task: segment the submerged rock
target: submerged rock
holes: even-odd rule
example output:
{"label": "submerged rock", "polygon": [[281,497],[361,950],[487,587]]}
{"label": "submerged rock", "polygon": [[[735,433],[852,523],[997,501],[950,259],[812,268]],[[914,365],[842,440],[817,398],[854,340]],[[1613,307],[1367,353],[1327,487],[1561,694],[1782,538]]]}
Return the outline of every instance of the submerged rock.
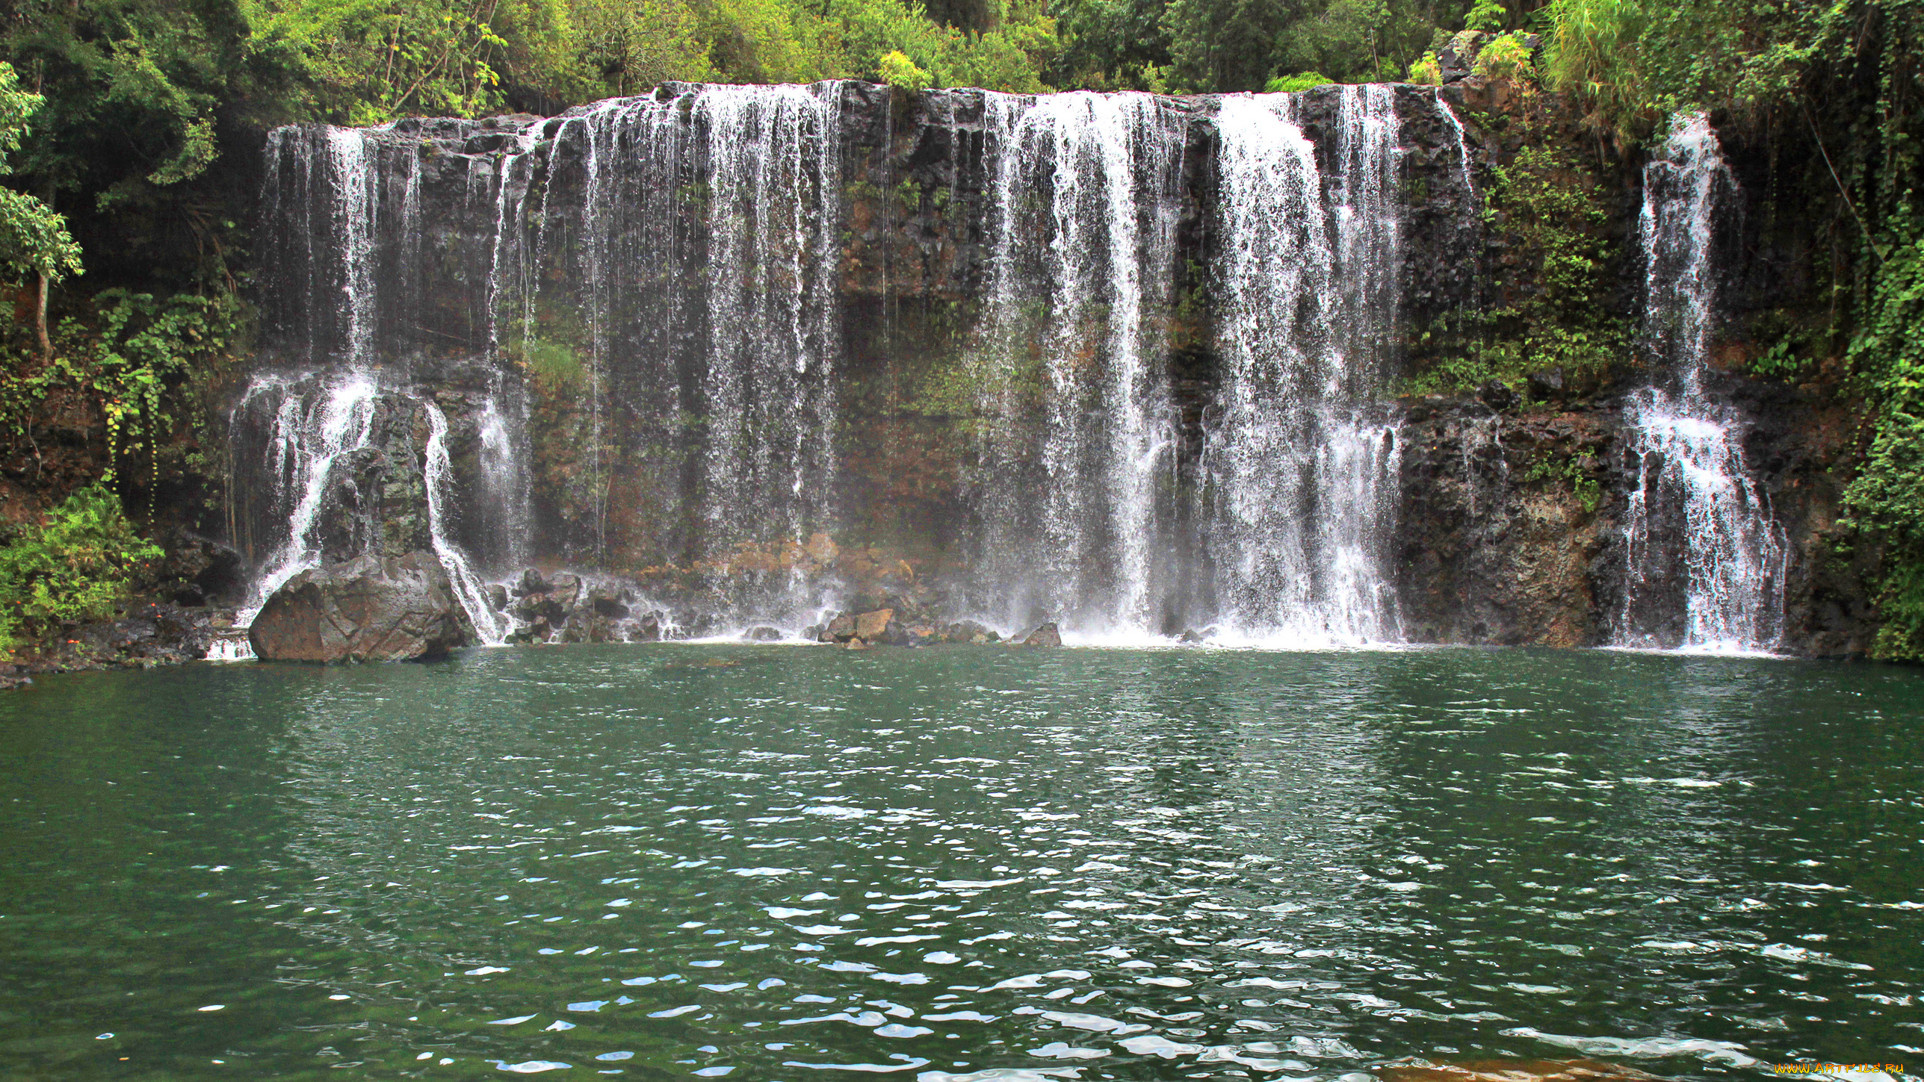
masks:
{"label": "submerged rock", "polygon": [[1058,647],[1062,645],[1062,639],[1057,624],[1053,622],[1045,622],[1023,640],[1023,646],[1029,646]]}
{"label": "submerged rock", "polygon": [[439,657],[474,641],[474,633],[452,590],[446,571],[433,555],[415,551],[399,558],[368,556],[303,572],[286,581],[267,601],[249,629],[249,641],[261,659],[319,662],[417,660]]}

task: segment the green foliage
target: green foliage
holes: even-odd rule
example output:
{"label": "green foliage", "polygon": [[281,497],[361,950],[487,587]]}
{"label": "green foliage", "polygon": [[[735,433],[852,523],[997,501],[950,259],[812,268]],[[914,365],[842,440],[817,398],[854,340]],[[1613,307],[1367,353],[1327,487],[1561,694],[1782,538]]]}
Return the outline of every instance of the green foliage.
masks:
{"label": "green foliage", "polygon": [[589,375],[587,367],[577,351],[564,342],[541,338],[525,341],[517,337],[503,345],[504,354],[517,361],[530,376],[541,393],[548,397],[572,397],[586,391]]}
{"label": "green foliage", "polygon": [[1509,17],[1505,6],[1498,0],[1475,0],[1465,18],[1462,29],[1476,32],[1498,33],[1505,29]]}
{"label": "green foliage", "polygon": [[1587,513],[1594,514],[1601,501],[1601,485],[1589,472],[1594,468],[1594,460],[1586,456],[1569,457],[1545,454],[1534,461],[1517,476],[1524,483],[1566,486]]}
{"label": "green foliage", "polygon": [[1305,91],[1321,86],[1330,84],[1334,81],[1316,72],[1304,72],[1293,75],[1272,77],[1265,86],[1265,91],[1272,93],[1289,93]]}
{"label": "green foliage", "polygon": [[1523,34],[1513,32],[1497,36],[1485,44],[1477,54],[1473,69],[1476,74],[1492,78],[1520,81],[1526,78],[1532,71],[1532,51]]}
{"label": "green foliage", "polygon": [[[82,271],[80,248],[68,233],[65,218],[31,195],[7,189],[0,189],[0,258],[17,275],[41,275],[51,282]],[[17,151],[33,114],[43,105],[43,97],[21,90],[13,67],[0,61],[0,175],[9,172],[7,157]]]}
{"label": "green foliage", "polygon": [[1750,359],[1745,370],[1752,376],[1788,383],[1796,383],[1807,374],[1808,362],[1799,354],[1793,341],[1784,337],[1758,355]]}
{"label": "green foliage", "polygon": [[44,362],[22,355],[6,357],[5,373],[0,375],[0,432],[26,438],[40,406],[54,396],[74,396],[93,404],[107,424],[110,473],[125,456],[143,454],[157,471],[163,444],[170,437],[205,420],[185,388],[192,381],[218,374],[240,337],[242,316],[239,303],[227,295],[211,298],[182,293],[159,301],[153,295],[111,290],[97,296],[91,325],[67,319],[55,337],[55,356]]}
{"label": "green foliage", "polygon": [[1438,356],[1409,382],[1415,393],[1462,393],[1493,379],[1516,388],[1533,372],[1562,367],[1567,378],[1580,379],[1601,375],[1628,353],[1628,331],[1603,306],[1611,288],[1609,214],[1601,199],[1602,185],[1586,161],[1569,148],[1529,140],[1507,167],[1494,168],[1485,199],[1488,224],[1506,235],[1505,245],[1527,283],[1509,304],[1488,310],[1451,313],[1418,337],[1417,350]]}
{"label": "green foliage", "polygon": [[1872,295],[1848,354],[1853,367],[1872,392],[1875,414],[1873,441],[1860,473],[1847,490],[1846,501],[1856,525],[1878,532],[1886,542],[1886,571],[1879,600],[1882,625],[1874,647],[1880,657],[1908,660],[1924,660],[1924,339],[1916,329],[1924,323],[1924,241],[1913,214],[1906,212],[1894,222],[1886,257],[1874,279]]}
{"label": "green foliage", "polygon": [[883,55],[878,65],[881,80],[887,85],[912,92],[928,89],[932,81],[929,73],[918,66],[902,52],[895,50]]}
{"label": "green foliage", "polygon": [[1434,50],[1426,52],[1419,58],[1411,63],[1406,77],[1408,82],[1421,85],[1440,85],[1442,80],[1440,62],[1437,54]]}
{"label": "green foliage", "polygon": [[130,592],[132,577],[145,562],[163,555],[158,547],[137,535],[123,513],[119,498],[102,484],[75,491],[39,525],[27,527],[0,549],[0,650],[8,650],[21,635],[42,635],[61,624],[109,618]]}
{"label": "green foliage", "polygon": [[1620,127],[1632,119],[1643,119],[1649,111],[1641,68],[1639,38],[1646,20],[1640,0],[1554,0],[1544,9],[1549,28],[1545,49],[1545,74],[1548,85],[1590,104],[1595,123]]}
{"label": "green foliage", "polygon": [[705,81],[715,76],[709,57],[709,46],[699,38],[700,14],[684,0],[572,0],[566,56],[550,84],[566,100],[583,100],[609,95],[632,95],[668,80]]}

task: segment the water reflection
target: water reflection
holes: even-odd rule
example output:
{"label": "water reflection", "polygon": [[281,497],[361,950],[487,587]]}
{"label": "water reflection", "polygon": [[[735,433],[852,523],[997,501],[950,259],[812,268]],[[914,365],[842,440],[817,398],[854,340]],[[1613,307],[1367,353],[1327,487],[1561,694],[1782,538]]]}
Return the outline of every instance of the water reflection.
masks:
{"label": "water reflection", "polygon": [[1797,1058],[1900,1061],[1918,1037],[1924,896],[1908,873],[1921,834],[1918,676],[1895,670],[1631,655],[1452,650],[1342,655],[960,649],[869,653],[669,647],[475,652],[446,665],[320,670],[255,666],[63,680],[0,704],[0,733],[22,754],[0,788],[0,834],[23,855],[5,870],[0,1057],[47,1077],[93,1077],[103,1067],[181,1078],[245,1060],[253,1077],[291,1077],[346,1066],[372,1077],[618,1072],[634,1077],[814,1078],[886,1073],[922,1079],[1329,1077],[1403,1059],[1605,1057],[1673,1076]]}

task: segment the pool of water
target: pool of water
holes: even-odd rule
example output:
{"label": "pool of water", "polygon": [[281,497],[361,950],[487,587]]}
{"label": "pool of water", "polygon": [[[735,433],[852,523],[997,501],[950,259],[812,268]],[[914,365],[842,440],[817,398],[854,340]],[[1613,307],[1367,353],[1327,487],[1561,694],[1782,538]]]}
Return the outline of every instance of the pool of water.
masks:
{"label": "pool of water", "polygon": [[328,669],[250,664],[52,678],[0,700],[0,1076],[32,1078],[485,1078],[509,1072],[793,1082],[889,1075],[921,1082],[1211,1078],[1334,1078],[1406,1059],[1597,1058],[1668,1076],[1766,1076],[1781,1061],[1924,1063],[1924,673],[1884,667],[1606,653],[1458,650],[1328,654],[968,648],[887,651],[665,645],[474,651],[443,664]]}

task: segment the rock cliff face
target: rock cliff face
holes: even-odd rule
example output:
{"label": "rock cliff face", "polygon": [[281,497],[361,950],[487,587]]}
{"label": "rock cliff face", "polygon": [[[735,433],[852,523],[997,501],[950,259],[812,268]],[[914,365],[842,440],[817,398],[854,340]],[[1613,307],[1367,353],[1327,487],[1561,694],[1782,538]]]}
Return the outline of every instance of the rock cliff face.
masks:
{"label": "rock cliff face", "polygon": [[[296,550],[330,558],[430,548],[438,535],[486,576],[508,583],[529,563],[574,569],[602,591],[601,632],[586,607],[515,617],[524,637],[628,638],[822,622],[825,611],[910,604],[939,620],[998,615],[1011,629],[1060,618],[1066,630],[1327,629],[1334,638],[1593,646],[1610,640],[1625,597],[1624,514],[1642,475],[1625,435],[1624,395],[1655,378],[1640,361],[1639,164],[1611,158],[1553,105],[1472,78],[1448,87],[1324,88],[1278,100],[1070,96],[1040,101],[962,90],[904,94],[861,83],[729,91],[680,86],[551,118],[403,121],[380,130],[282,129],[268,141],[259,275],[266,330],[255,383],[233,414],[238,546],[262,568]],[[1743,416],[1744,452],[1785,539],[1783,650],[1824,655],[1861,651],[1870,629],[1862,571],[1829,549],[1856,424],[1820,384],[1795,387],[1742,376],[1751,326],[1807,302],[1796,223],[1732,212],[1714,395]],[[1542,251],[1562,215],[1598,253],[1576,315],[1554,310]],[[1769,160],[1739,145],[1730,156],[1744,193],[1770,191]],[[434,482],[424,402],[443,417],[444,480]],[[1310,620],[1253,606],[1248,595],[1294,591]],[[1578,363],[1567,342],[1612,336],[1614,360]],[[366,417],[341,405],[350,374],[373,384]]]}

